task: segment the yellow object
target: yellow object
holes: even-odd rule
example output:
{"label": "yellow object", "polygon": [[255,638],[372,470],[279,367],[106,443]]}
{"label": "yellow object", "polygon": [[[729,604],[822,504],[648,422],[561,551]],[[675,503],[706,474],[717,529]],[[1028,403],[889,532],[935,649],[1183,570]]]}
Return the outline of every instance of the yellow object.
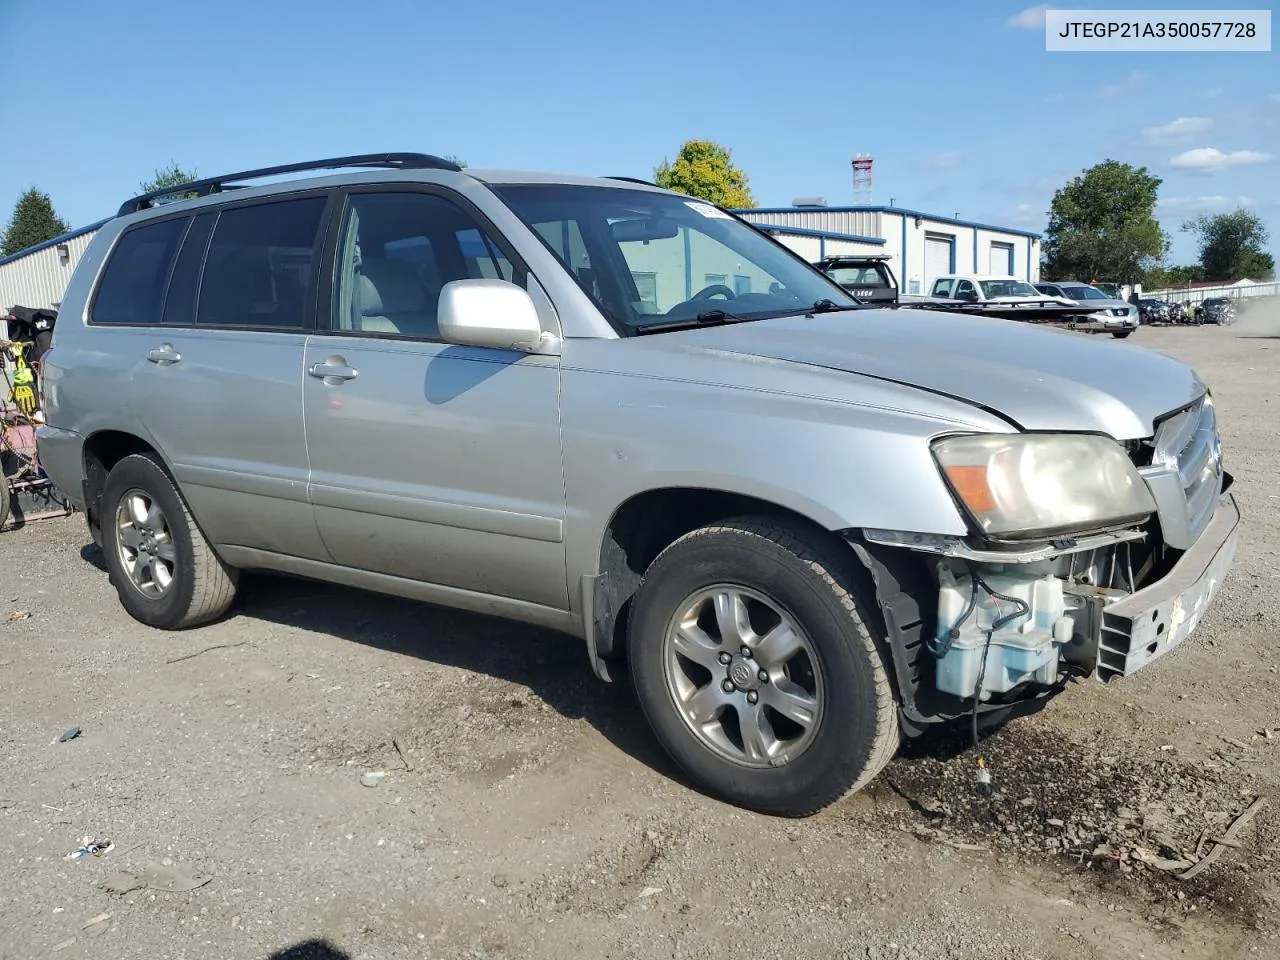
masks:
{"label": "yellow object", "polygon": [[9,345],[14,357],[15,369],[9,399],[25,416],[31,416],[36,411],[37,399],[33,387],[34,375],[26,363],[24,353],[26,344],[13,342]]}

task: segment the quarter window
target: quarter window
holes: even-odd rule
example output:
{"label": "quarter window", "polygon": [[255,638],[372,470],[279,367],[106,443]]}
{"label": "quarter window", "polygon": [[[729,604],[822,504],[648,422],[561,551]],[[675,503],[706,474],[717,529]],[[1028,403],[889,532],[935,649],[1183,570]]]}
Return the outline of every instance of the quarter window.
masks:
{"label": "quarter window", "polygon": [[152,325],[160,322],[166,284],[177,247],[188,221],[185,217],[145,224],[129,230],[120,237],[106,267],[92,307],[90,322],[101,324],[133,324]]}
{"label": "quarter window", "polygon": [[327,198],[320,196],[222,210],[213,232],[202,277],[196,313],[196,324],[206,325],[281,328],[298,328],[306,325],[305,308],[317,241]]}
{"label": "quarter window", "polygon": [[954,281],[951,279],[940,279],[935,281],[931,294],[932,296],[940,298],[950,298]]}

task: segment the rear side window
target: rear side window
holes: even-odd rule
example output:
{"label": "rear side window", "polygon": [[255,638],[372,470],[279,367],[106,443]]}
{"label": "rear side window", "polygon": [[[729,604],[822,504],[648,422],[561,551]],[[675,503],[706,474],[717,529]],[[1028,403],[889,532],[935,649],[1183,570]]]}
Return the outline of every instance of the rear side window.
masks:
{"label": "rear side window", "polygon": [[200,270],[217,216],[216,212],[207,212],[196,217],[187,231],[173,270],[164,304],[163,322],[167,324],[189,324],[193,322]]}
{"label": "rear side window", "polygon": [[326,198],[321,196],[223,210],[219,216],[209,244],[199,291],[195,321],[202,325],[299,328],[304,326],[307,295]]}
{"label": "rear side window", "polygon": [[158,324],[170,269],[178,246],[188,222],[184,217],[140,226],[127,231],[120,237],[108,262],[92,306],[90,321],[97,324]]}

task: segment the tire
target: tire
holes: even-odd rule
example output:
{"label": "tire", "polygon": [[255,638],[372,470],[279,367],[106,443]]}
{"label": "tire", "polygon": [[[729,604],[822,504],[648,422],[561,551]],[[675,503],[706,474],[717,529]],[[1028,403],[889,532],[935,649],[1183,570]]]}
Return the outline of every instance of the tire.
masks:
{"label": "tire", "polygon": [[[764,813],[795,817],[808,816],[869,782],[893,757],[901,743],[896,706],[884,659],[863,612],[872,609],[853,573],[854,555],[833,538],[795,522],[768,517],[740,517],[695,530],[670,544],[648,567],[634,600],[627,647],[630,671],[640,705],[658,740],[677,765],[700,786],[735,804]],[[742,656],[726,664],[720,659],[738,640],[703,661],[708,648],[685,639],[681,648],[696,646],[699,663],[673,653],[675,623],[700,631],[703,620],[681,619],[693,598],[710,594],[712,608],[701,639],[721,643],[717,600],[734,591],[755,595],[745,599],[750,612],[749,646],[756,652],[739,674]],[[771,734],[802,728],[773,709],[774,702],[790,701],[796,689],[814,691],[812,722],[799,737],[776,736],[778,751],[749,757],[741,721],[752,710],[766,717]],[[757,701],[745,687],[724,693],[725,678],[749,674],[754,666],[771,664],[765,639],[781,632],[770,628],[769,609],[795,626],[806,647],[755,689]],[[703,729],[715,730],[714,738],[700,731],[686,713],[707,714],[693,703],[700,694],[708,705],[723,695],[727,703]],[[738,744],[724,732],[738,727]]]}
{"label": "tire", "polygon": [[7,478],[0,469],[0,529],[3,529],[10,517],[12,492]]}
{"label": "tire", "polygon": [[[174,630],[197,626],[221,617],[235,601],[239,571],[222,563],[196,524],[168,472],[155,455],[146,453],[126,456],[110,471],[104,488],[101,511],[102,549],[109,576],[124,609],[138,621],[159,629]],[[158,512],[158,521],[147,511],[148,524],[133,524],[129,519],[129,505],[155,506]],[[129,544],[150,532],[152,536],[136,547]]]}
{"label": "tire", "polygon": [[1131,328],[1126,330],[1112,332],[1112,336],[1117,339],[1123,339],[1131,335],[1133,331]]}

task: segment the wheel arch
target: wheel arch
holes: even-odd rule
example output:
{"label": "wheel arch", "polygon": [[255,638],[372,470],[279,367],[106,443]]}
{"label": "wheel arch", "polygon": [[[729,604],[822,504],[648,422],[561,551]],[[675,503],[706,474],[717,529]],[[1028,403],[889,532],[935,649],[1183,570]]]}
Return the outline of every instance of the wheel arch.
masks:
{"label": "wheel arch", "polygon": [[123,458],[136,454],[147,453],[157,458],[171,478],[173,474],[172,467],[162,453],[149,440],[129,431],[105,428],[94,432],[85,438],[82,448],[84,487],[83,492],[87,522],[96,543],[101,546],[101,499],[109,473]]}
{"label": "wheel arch", "polygon": [[[819,536],[839,538],[830,525],[833,518],[805,503],[791,503],[725,489],[694,486],[665,486],[637,492],[616,506],[603,528],[599,540],[596,575],[584,578],[588,585],[584,590],[585,634],[593,670],[603,679],[611,679],[607,662],[623,656],[630,605],[646,569],[663,549],[694,529],[735,516],[754,515],[791,519]],[[848,556],[860,575],[865,573],[851,549]]]}

